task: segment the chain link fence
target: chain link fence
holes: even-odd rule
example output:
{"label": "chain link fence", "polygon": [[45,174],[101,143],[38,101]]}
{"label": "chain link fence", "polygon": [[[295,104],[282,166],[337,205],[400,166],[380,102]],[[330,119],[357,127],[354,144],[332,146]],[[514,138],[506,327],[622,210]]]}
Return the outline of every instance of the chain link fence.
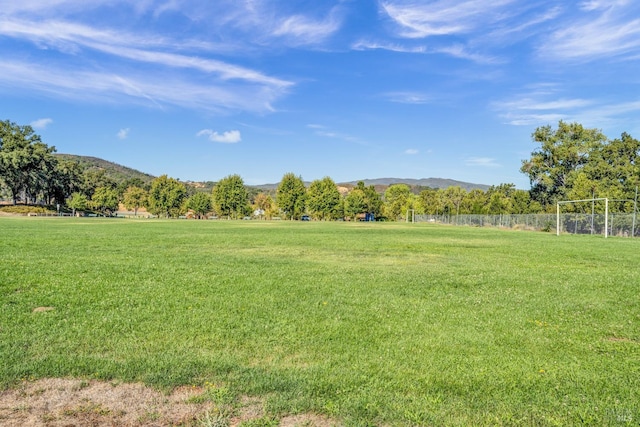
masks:
{"label": "chain link fence", "polygon": [[[557,216],[553,214],[533,214],[477,215],[417,215],[413,216],[415,222],[425,222],[464,226],[509,228],[514,229],[556,232]],[[560,232],[575,234],[600,234],[604,236],[605,214],[565,213],[560,215]],[[609,236],[629,237],[640,237],[639,225],[635,214],[610,214],[608,216],[608,230]]]}

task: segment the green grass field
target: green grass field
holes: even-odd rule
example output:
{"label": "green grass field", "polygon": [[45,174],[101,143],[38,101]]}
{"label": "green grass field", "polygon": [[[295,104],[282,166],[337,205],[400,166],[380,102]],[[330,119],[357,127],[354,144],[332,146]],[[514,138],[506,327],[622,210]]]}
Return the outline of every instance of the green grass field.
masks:
{"label": "green grass field", "polygon": [[[640,415],[640,244],[638,240],[451,227],[421,224],[224,221],[185,221],[47,218],[0,218],[0,388],[7,388],[26,378],[73,377],[142,382],[167,390],[182,384],[221,383],[232,397],[261,396],[270,415],[313,412],[325,414],[349,425],[638,425]],[[54,307],[52,311],[33,313],[35,307]]]}

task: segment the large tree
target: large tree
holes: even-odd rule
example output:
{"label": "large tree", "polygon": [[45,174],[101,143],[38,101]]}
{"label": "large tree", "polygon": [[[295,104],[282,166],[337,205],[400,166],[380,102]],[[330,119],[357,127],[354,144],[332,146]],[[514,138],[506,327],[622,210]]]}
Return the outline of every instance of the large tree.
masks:
{"label": "large tree", "polygon": [[389,219],[396,220],[400,217],[405,214],[408,207],[411,191],[409,186],[405,184],[393,184],[387,188],[384,194],[384,213]]}
{"label": "large tree", "polygon": [[75,192],[67,199],[67,206],[72,209],[72,213],[75,217],[77,211],[83,210],[87,208],[89,203],[87,196],[83,193],[79,192]]}
{"label": "large tree", "polygon": [[164,215],[167,217],[176,217],[180,214],[180,210],[186,194],[186,190],[185,185],[173,178],[169,178],[167,175],[163,175],[153,180],[148,198],[148,211],[155,215]]}
{"label": "large tree", "polygon": [[277,189],[277,205],[284,213],[286,219],[299,219],[306,209],[306,189],[302,178],[292,173],[286,173],[283,177]]}
{"label": "large tree", "polygon": [[307,193],[307,203],[310,213],[315,219],[324,220],[334,220],[343,217],[343,213],[342,198],[335,182],[330,177],[326,177],[320,180],[316,180],[311,183]]}
{"label": "large tree", "polygon": [[38,196],[44,197],[51,176],[56,166],[56,161],[53,155],[56,147],[50,147],[43,143],[40,136],[36,134],[31,126],[21,126],[7,120],[8,121],[0,121],[0,178],[11,192],[13,203],[16,204],[22,194],[26,201],[36,201]]}
{"label": "large tree", "polygon": [[57,203],[64,204],[67,199],[75,192],[81,191],[82,187],[82,168],[78,162],[72,160],[58,159],[56,167],[48,183],[47,197],[49,200],[54,199]]}
{"label": "large tree", "polygon": [[137,186],[132,186],[127,188],[123,195],[123,203],[126,209],[134,209],[134,215],[137,216],[137,212],[139,208],[143,207],[147,204],[148,196],[148,192],[141,188]]}
{"label": "large tree", "polygon": [[190,197],[187,202],[187,208],[193,210],[193,211],[197,218],[204,218],[207,213],[211,211],[212,207],[212,197],[207,193],[199,191],[201,192],[197,192]]}
{"label": "large tree", "polygon": [[243,180],[239,175],[235,174],[226,177],[219,181],[213,189],[213,198],[214,208],[218,215],[237,219],[247,214],[250,210],[248,198],[248,193]]}
{"label": "large tree", "polygon": [[105,215],[111,215],[118,210],[119,203],[117,190],[109,187],[98,187],[94,192],[92,199],[90,204],[92,208],[99,211]]}
{"label": "large tree", "polygon": [[531,197],[544,206],[553,206],[559,200],[566,198],[569,183],[575,174],[589,163],[591,154],[602,149],[606,142],[606,138],[600,130],[583,128],[582,124],[560,121],[556,130],[550,126],[545,126],[537,128],[532,135],[533,141],[541,146],[531,153],[531,158],[523,161],[521,171],[529,176],[531,184]]}

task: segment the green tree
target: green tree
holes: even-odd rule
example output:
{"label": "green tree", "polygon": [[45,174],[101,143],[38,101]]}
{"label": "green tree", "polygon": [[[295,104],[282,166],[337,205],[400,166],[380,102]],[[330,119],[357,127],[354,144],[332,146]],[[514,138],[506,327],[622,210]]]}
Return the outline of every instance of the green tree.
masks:
{"label": "green tree", "polygon": [[278,206],[284,213],[286,219],[299,219],[306,209],[306,189],[302,178],[291,173],[287,173],[283,177],[277,189],[277,194],[276,199]]}
{"label": "green tree", "polygon": [[519,214],[538,213],[541,208],[539,203],[532,201],[530,196],[530,192],[525,190],[517,189],[512,192],[511,198],[511,213],[515,214]]}
{"label": "green tree", "polygon": [[461,205],[461,213],[468,214],[481,214],[486,213],[487,198],[487,194],[480,189],[473,189],[465,194],[463,201]]}
{"label": "green tree", "polygon": [[[593,182],[594,194],[598,197],[607,197],[616,200],[611,202],[613,208],[619,211],[632,211],[633,205],[629,200],[635,199],[636,187],[640,185],[640,141],[626,133],[622,133],[621,137],[610,141],[597,152],[592,153],[589,163],[583,169],[589,180]],[[575,182],[579,182],[576,178]]]}
{"label": "green tree", "polygon": [[117,185],[115,181],[109,177],[104,169],[85,169],[82,177],[83,181],[82,188],[84,193],[90,198],[92,198],[93,194],[97,188],[102,187],[116,189]]}
{"label": "green tree", "polygon": [[443,214],[444,209],[444,205],[442,195],[442,190],[436,189],[426,188],[420,192],[419,196],[422,200],[422,203],[424,207],[426,214],[433,215],[439,215]]}
{"label": "green tree", "polygon": [[409,186],[405,184],[393,184],[387,188],[384,194],[384,205],[383,210],[385,215],[390,219],[396,220],[406,213],[406,211],[411,191]]}
{"label": "green tree", "polygon": [[515,185],[511,184],[501,184],[497,186],[491,186],[487,192],[487,203],[486,207],[487,213],[492,215],[507,214],[511,213],[512,207],[512,196],[515,190]]}
{"label": "green tree", "polygon": [[531,159],[523,161],[521,171],[529,176],[531,184],[531,197],[545,207],[554,206],[557,201],[566,198],[569,183],[573,174],[575,174],[589,162],[591,154],[602,149],[606,142],[606,138],[599,129],[588,129],[577,123],[567,123],[560,121],[556,130],[549,126],[538,127],[532,135],[533,141],[541,146],[531,153]]}
{"label": "green tree", "polygon": [[80,211],[84,210],[88,207],[89,203],[87,196],[83,193],[79,192],[74,192],[68,199],[66,203],[68,207],[72,209],[73,216],[76,216],[76,211]]}
{"label": "green tree", "polygon": [[94,192],[93,196],[91,200],[90,204],[92,208],[99,211],[105,215],[111,215],[118,210],[119,203],[117,190],[112,188],[106,187],[98,187]]}
{"label": "green tree", "polygon": [[82,190],[82,168],[77,161],[65,160],[58,159],[57,164],[48,183],[47,198],[55,200],[57,203],[64,204],[66,199],[74,193]]}
{"label": "green tree", "polygon": [[263,192],[260,192],[255,196],[253,204],[253,208],[254,212],[262,212],[261,217],[265,216],[269,218],[273,217],[275,204],[271,196]]}
{"label": "green tree", "polygon": [[213,198],[214,208],[219,215],[237,219],[247,214],[249,210],[248,193],[241,177],[237,174],[228,176],[219,181],[213,189]]}
{"label": "green tree", "polygon": [[360,188],[356,187],[349,192],[345,198],[344,203],[344,211],[345,215],[353,219],[359,214],[367,213],[367,202],[365,192]]}
{"label": "green tree", "polygon": [[212,199],[210,195],[206,193],[202,192],[197,192],[189,198],[187,204],[187,209],[191,209],[195,214],[198,218],[204,218],[207,213],[211,211],[212,207]]}
{"label": "green tree", "polygon": [[315,218],[321,220],[334,220],[343,217],[343,213],[342,198],[335,182],[329,177],[325,177],[320,180],[315,180],[311,183],[307,193],[307,204],[311,214]]}
{"label": "green tree", "polygon": [[56,147],[50,147],[43,143],[40,136],[36,134],[31,126],[21,126],[7,120],[8,121],[0,121],[0,179],[10,191],[14,206],[22,194],[27,202],[31,200],[35,202],[38,196],[44,196],[56,165],[56,161],[53,155]]}
{"label": "green tree", "polygon": [[181,212],[181,208],[186,192],[185,186],[176,179],[167,177],[167,175],[163,175],[153,180],[148,198],[148,211],[155,215],[163,215],[167,217],[177,217]]}
{"label": "green tree", "polygon": [[458,186],[452,186],[445,189],[442,194],[444,205],[449,214],[459,215],[461,206],[466,196],[466,190]]}
{"label": "green tree", "polygon": [[142,188],[137,186],[131,186],[126,189],[123,195],[123,203],[126,209],[131,210],[129,209],[134,209],[134,215],[137,216],[138,209],[145,206],[147,204],[148,196],[148,192]]}

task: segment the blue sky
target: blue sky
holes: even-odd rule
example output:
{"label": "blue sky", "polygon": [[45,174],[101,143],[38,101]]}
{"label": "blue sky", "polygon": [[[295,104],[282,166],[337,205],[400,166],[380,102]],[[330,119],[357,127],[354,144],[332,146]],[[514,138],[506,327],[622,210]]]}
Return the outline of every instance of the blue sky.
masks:
{"label": "blue sky", "polygon": [[55,146],[58,152],[95,156],[156,175],[164,174],[184,180],[217,180],[231,174],[240,174],[247,184],[277,183],[289,171],[311,181],[328,175],[337,182],[380,177],[418,178],[439,177],[492,185],[510,183],[529,189],[528,179],[519,172],[520,164],[536,147],[529,137],[536,127],[566,120],[601,129],[612,139],[625,131],[640,139],[640,2],[633,0],[558,1],[554,0],[329,0],[317,1],[297,0],[0,0],[0,119],[33,125],[46,143]]}

